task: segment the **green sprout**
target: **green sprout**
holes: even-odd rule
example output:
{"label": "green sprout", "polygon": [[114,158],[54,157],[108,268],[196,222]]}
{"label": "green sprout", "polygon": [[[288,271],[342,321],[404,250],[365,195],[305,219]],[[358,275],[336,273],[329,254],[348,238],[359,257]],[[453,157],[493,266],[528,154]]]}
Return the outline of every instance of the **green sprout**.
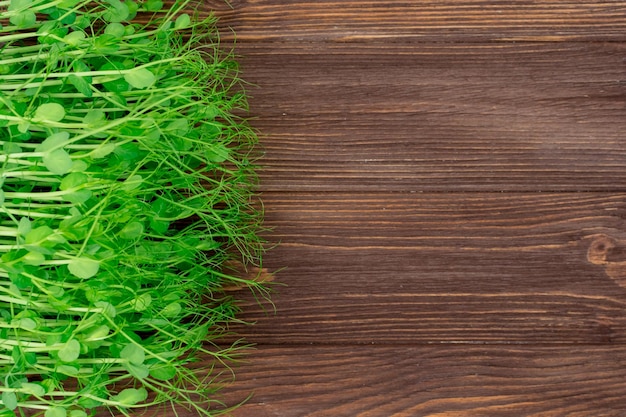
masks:
{"label": "green sprout", "polygon": [[[262,214],[255,200],[255,133],[237,113],[247,108],[233,56],[220,50],[214,16],[200,19],[187,14],[191,0],[182,0],[166,6],[159,0],[0,0],[0,349],[0,416],[85,417],[104,408],[128,416],[137,408],[166,405],[194,410],[199,415],[213,416],[225,407],[214,397],[220,385],[216,368],[237,356],[239,344],[219,344],[238,312],[235,301],[221,290],[230,283],[264,289],[258,281],[229,275],[227,262],[259,265],[264,245],[259,235]],[[190,365],[200,358],[212,358],[212,366],[199,370]]]}

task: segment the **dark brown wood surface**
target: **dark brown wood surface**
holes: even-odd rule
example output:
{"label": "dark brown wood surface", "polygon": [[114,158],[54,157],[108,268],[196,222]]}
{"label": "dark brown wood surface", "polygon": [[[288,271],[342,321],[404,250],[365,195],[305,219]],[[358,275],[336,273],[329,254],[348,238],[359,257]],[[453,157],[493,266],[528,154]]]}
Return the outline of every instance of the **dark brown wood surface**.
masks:
{"label": "dark brown wood surface", "polygon": [[363,417],[626,416],[626,1],[485,1],[473,0],[403,1],[232,0],[230,8],[215,0],[206,3],[220,15],[226,43],[235,40],[251,99],[252,124],[262,132],[265,155],[261,182],[270,242],[279,245],[267,254],[265,267],[279,271],[273,297],[275,312],[242,291],[242,318],[257,324],[232,328],[257,347],[236,370],[237,382],[224,388],[224,399],[231,404],[255,394],[233,417],[359,416]]}

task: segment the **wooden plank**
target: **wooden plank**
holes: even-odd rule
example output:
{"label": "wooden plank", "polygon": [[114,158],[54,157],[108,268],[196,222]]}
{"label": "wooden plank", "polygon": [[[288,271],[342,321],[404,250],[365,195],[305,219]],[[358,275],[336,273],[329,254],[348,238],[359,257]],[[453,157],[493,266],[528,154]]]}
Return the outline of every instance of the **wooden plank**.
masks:
{"label": "wooden plank", "polygon": [[579,1],[556,0],[538,2],[530,0],[500,1],[458,0],[428,1],[366,1],[264,0],[233,0],[227,5],[220,1],[214,0],[206,3],[205,10],[218,10],[223,25],[234,29],[238,40],[244,42],[268,40],[277,41],[365,41],[373,39],[385,39],[390,41],[409,40],[417,42],[484,41],[540,40],[545,41],[579,40],[625,40],[626,24],[624,17],[626,10],[626,1]]}
{"label": "wooden plank", "polygon": [[626,414],[626,348],[622,346],[558,346],[554,347],[480,346],[308,346],[264,346],[251,354],[247,363],[236,369],[237,381],[225,390],[227,401],[233,403],[246,397],[253,390],[255,394],[249,402],[232,414],[233,417],[322,417],[326,416],[347,417],[463,417],[470,416],[491,417],[514,416],[537,417],[621,417]]}
{"label": "wooden plank", "polygon": [[626,191],[626,143],[622,137],[626,127],[624,112],[624,59],[626,48],[624,44],[593,43],[541,44],[513,44],[434,45],[426,46],[374,44],[315,47],[260,45],[241,49],[244,78],[258,87],[250,87],[252,123],[262,132],[265,152],[262,188],[269,191],[383,191]]}
{"label": "wooden plank", "polygon": [[[624,43],[624,2],[513,1],[489,2],[466,0],[434,2],[338,2],[234,0],[232,10],[220,10],[223,25],[235,28],[246,81],[253,81],[251,108],[267,151],[262,182],[269,226],[277,227],[269,238],[282,244],[267,255],[266,266],[287,269],[279,274],[275,316],[262,310],[250,296],[243,301],[244,317],[257,325],[232,329],[261,346],[246,365],[237,369],[238,381],[226,395],[229,404],[244,398],[254,389],[257,396],[234,416],[562,416],[624,416],[624,371],[626,237],[623,232],[625,186],[623,131]],[[537,192],[588,192],[543,194]]]}
{"label": "wooden plank", "polygon": [[265,266],[271,269],[286,267],[276,278],[285,286],[278,286],[273,297],[277,312],[274,316],[249,296],[240,304],[245,312],[241,318],[257,323],[251,327],[236,327],[236,331],[256,343],[313,343],[321,339],[328,343],[596,343],[626,342],[626,253],[626,234],[624,230],[624,194],[560,193],[547,195],[537,193],[375,194],[293,194],[274,193],[265,195],[267,225],[274,228],[269,238],[281,244],[267,255]]}
{"label": "wooden plank", "polygon": [[282,246],[303,246],[324,248],[385,249],[462,249],[466,251],[487,250],[510,253],[545,249],[568,250],[573,244],[602,233],[625,239],[626,194],[592,193],[405,193],[335,193],[331,194],[301,193],[293,194],[265,193],[261,196],[266,206],[266,223],[273,229],[269,238],[281,242]]}

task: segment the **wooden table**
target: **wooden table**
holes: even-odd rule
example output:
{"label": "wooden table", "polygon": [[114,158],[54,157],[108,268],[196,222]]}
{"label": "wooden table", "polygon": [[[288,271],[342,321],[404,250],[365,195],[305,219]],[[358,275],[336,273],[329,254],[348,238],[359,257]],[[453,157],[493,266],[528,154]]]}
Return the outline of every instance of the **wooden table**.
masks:
{"label": "wooden table", "polygon": [[511,0],[507,1],[454,0],[408,1],[233,0],[231,9],[214,0],[206,3],[220,15],[222,27],[234,29],[244,77],[249,83],[251,123],[261,131],[266,154],[260,179],[270,241],[279,245],[267,254],[265,266],[279,272],[273,300],[277,311],[266,310],[245,294],[242,318],[257,324],[232,328],[258,346],[236,370],[237,381],[223,391],[230,403],[255,394],[233,417],[537,416],[626,417],[626,1]]}

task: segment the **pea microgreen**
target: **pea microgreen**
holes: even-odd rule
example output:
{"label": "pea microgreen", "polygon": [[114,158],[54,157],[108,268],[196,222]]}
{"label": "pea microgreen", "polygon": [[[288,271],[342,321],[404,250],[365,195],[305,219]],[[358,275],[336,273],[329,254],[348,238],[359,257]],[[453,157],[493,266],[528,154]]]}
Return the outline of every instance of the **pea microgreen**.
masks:
{"label": "pea microgreen", "polygon": [[[223,408],[214,395],[221,385],[215,382],[215,362],[228,362],[236,353],[239,345],[217,344],[238,311],[236,303],[221,290],[229,284],[259,286],[258,282],[229,275],[227,263],[259,264],[263,249],[259,233],[262,214],[254,203],[255,167],[250,162],[257,137],[244,120],[234,115],[246,108],[245,95],[235,88],[240,84],[233,55],[220,50],[214,16],[200,19],[185,13],[193,5],[187,0],[165,4],[159,0],[1,0],[0,11],[0,416],[87,417],[107,408],[115,415],[131,415],[133,410],[161,404],[187,408],[201,415],[212,416]],[[210,366],[197,370],[188,365],[202,357]]]}

